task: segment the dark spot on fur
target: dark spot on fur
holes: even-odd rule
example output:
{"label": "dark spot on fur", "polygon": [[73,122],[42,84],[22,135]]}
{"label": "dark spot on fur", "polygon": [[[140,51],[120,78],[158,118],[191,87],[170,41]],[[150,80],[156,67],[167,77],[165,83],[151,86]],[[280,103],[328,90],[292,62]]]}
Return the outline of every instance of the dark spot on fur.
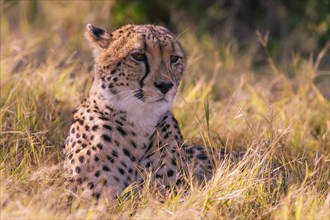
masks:
{"label": "dark spot on fur", "polygon": [[150,161],[146,164],[146,168],[149,168],[152,164],[152,162]]}
{"label": "dark spot on fur", "polygon": [[108,134],[103,134],[102,137],[106,142],[111,142],[112,141],[110,136],[106,135]]}
{"label": "dark spot on fur", "polygon": [[87,186],[90,190],[94,188],[94,184],[91,182],[90,181],[87,185]]}
{"label": "dark spot on fur", "polygon": [[118,120],[115,120],[116,123],[122,126],[125,125],[123,123]]}
{"label": "dark spot on fur", "polygon": [[108,168],[105,164],[103,167],[103,170],[109,172],[110,171],[109,166]]}
{"label": "dark spot on fur", "polygon": [[98,200],[100,198],[101,194],[99,193],[93,193],[92,196],[96,199]]}
{"label": "dark spot on fur", "polygon": [[121,163],[123,166],[123,167],[127,168],[127,166],[125,162],[123,161],[121,161]]}
{"label": "dark spot on fur", "polygon": [[94,159],[96,162],[99,161],[99,157],[95,155],[94,158]]}
{"label": "dark spot on fur", "polygon": [[109,121],[109,118],[101,116],[100,118],[99,116],[99,119],[105,121]]}
{"label": "dark spot on fur", "polygon": [[79,178],[76,180],[79,185],[82,185],[83,182],[81,178]]}
{"label": "dark spot on fur", "polygon": [[84,162],[84,158],[85,157],[81,156],[79,158],[80,163],[83,163]]}
{"label": "dark spot on fur", "polygon": [[163,121],[165,121],[168,117],[168,115],[165,115],[162,120]]}
{"label": "dark spot on fur", "polygon": [[121,168],[119,166],[118,170],[120,173],[120,174],[124,175],[125,173],[125,171]]}
{"label": "dark spot on fur", "polygon": [[204,148],[199,146],[195,148],[200,151],[204,151]]}
{"label": "dark spot on fur", "polygon": [[126,133],[122,128],[118,126],[117,129],[121,134],[121,135],[125,136],[126,134]]}
{"label": "dark spot on fur", "polygon": [[168,170],[167,173],[168,177],[172,177],[174,175],[174,171],[172,170]]}
{"label": "dark spot on fur", "polygon": [[110,125],[104,124],[103,127],[108,130],[111,131],[112,131],[112,127]]}
{"label": "dark spot on fur", "polygon": [[98,172],[95,172],[94,176],[97,177],[101,176],[100,175],[100,171],[96,171]]}
{"label": "dark spot on fur", "polygon": [[190,149],[186,149],[185,152],[189,154],[194,154],[194,152],[195,152],[193,148],[188,148]]}
{"label": "dark spot on fur", "polygon": [[81,170],[82,169],[78,166],[76,166],[75,169],[76,173],[78,173],[79,174]]}
{"label": "dark spot on fur", "polygon": [[164,126],[161,131],[163,133],[167,131],[167,127],[165,126]]}
{"label": "dark spot on fur", "polygon": [[97,145],[97,149],[98,147],[101,151],[103,149],[103,145],[100,143],[98,143]]}
{"label": "dark spot on fur", "polygon": [[108,155],[107,154],[107,159],[112,163],[114,163],[114,158],[112,156]]}
{"label": "dark spot on fur", "polygon": [[205,160],[209,158],[204,154],[202,153],[196,156],[198,159]]}
{"label": "dark spot on fur", "polygon": [[102,186],[106,186],[107,184],[107,180],[106,179],[102,179],[100,182]]}
{"label": "dark spot on fur", "polygon": [[118,182],[120,182],[120,179],[116,176],[112,177]]}
{"label": "dark spot on fur", "polygon": [[118,153],[114,150],[112,150],[112,154],[114,157],[118,157]]}
{"label": "dark spot on fur", "polygon": [[137,146],[134,141],[131,141],[132,146],[135,148],[137,148]]}
{"label": "dark spot on fur", "polygon": [[124,147],[123,152],[127,157],[130,157],[130,152],[125,148]]}

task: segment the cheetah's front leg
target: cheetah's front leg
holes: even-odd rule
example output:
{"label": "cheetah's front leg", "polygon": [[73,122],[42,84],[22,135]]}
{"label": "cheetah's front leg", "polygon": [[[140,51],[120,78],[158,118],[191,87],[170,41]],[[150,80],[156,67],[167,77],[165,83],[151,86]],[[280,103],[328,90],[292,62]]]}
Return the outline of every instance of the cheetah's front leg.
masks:
{"label": "cheetah's front leg", "polygon": [[140,168],[144,174],[142,177],[145,180],[147,176],[151,171],[152,177],[151,175],[152,182],[156,182],[157,184],[162,186],[167,187],[181,180],[182,176],[181,165],[180,161],[182,161],[181,157],[182,149],[181,142],[182,144],[182,136],[179,130],[178,124],[174,118],[171,113],[167,113],[158,124],[155,131],[150,139],[150,143],[145,152],[144,157],[140,160],[139,164]]}
{"label": "cheetah's front leg", "polygon": [[151,138],[151,142],[145,153],[145,156],[140,161],[139,165],[145,173],[152,172],[152,179],[164,186],[169,186],[179,181],[180,182],[186,176],[191,176],[198,179],[200,181],[210,178],[212,173],[212,161],[213,157],[202,147],[198,146],[187,146],[183,145],[183,139],[177,122],[172,113],[167,113],[158,124],[155,132]]}
{"label": "cheetah's front leg", "polygon": [[158,124],[156,132],[152,136],[150,144],[144,156],[141,160],[139,165],[146,171],[152,171],[152,179],[163,185],[168,186],[182,180],[186,176],[192,177],[200,182],[210,179],[213,173],[215,165],[226,158],[236,159],[240,157],[236,152],[227,152],[225,149],[217,148],[213,150],[206,150],[206,147],[187,145],[183,144],[183,139],[177,122],[173,115],[169,111]]}

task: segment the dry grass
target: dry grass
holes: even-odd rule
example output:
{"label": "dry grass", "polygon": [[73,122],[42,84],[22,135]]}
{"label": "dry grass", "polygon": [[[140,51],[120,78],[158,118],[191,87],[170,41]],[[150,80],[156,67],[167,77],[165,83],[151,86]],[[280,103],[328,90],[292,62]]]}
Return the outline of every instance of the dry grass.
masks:
{"label": "dry grass", "polygon": [[[71,121],[71,112],[88,89],[92,79],[91,60],[82,35],[83,25],[91,21],[105,25],[96,11],[111,7],[111,3],[81,4],[79,15],[69,12],[74,10],[74,5],[58,6],[49,2],[42,5],[47,9],[52,8],[45,20],[33,24],[26,21],[26,14],[20,14],[14,30],[8,12],[1,14],[1,32],[0,165],[0,213],[0,219],[38,218],[63,219],[125,218],[145,219],[329,219],[330,213],[330,135],[329,101],[323,97],[313,82],[319,71],[317,60],[307,60],[297,55],[292,57],[290,70],[296,73],[294,78],[287,78],[286,73],[268,57],[269,63],[257,71],[253,66],[258,47],[268,47],[260,34],[261,44],[256,44],[244,53],[239,53],[236,44],[231,42],[221,43],[207,35],[198,41],[190,29],[179,37],[189,54],[189,64],[173,109],[188,142],[237,150],[248,150],[248,155],[237,164],[219,163],[214,177],[204,186],[198,186],[192,182],[183,190],[176,193],[169,191],[165,195],[147,186],[139,193],[121,197],[115,201],[106,201],[97,205],[88,203],[64,188],[61,173],[61,147]],[[70,195],[74,197],[72,201],[68,200]],[[21,13],[25,6],[21,4]]]}

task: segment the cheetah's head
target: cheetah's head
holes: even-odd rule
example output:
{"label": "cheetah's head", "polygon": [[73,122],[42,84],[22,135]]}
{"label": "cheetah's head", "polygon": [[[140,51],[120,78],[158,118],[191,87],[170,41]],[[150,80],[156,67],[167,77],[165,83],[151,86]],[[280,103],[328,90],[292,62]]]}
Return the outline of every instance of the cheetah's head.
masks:
{"label": "cheetah's head", "polygon": [[170,109],[173,101],[186,64],[185,54],[181,46],[174,35],[165,28],[160,26],[148,25],[127,25],[110,33],[98,27],[88,24],[86,27],[85,36],[89,42],[93,50],[95,62],[95,79],[92,88],[92,92],[102,96],[120,110],[135,112],[143,111],[141,113],[157,117]]}

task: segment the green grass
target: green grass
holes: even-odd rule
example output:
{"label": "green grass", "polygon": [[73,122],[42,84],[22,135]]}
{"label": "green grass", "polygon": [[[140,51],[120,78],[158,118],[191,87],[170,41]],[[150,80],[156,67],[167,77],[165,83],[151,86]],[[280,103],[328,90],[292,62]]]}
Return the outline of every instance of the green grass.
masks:
{"label": "green grass", "polygon": [[[11,29],[9,12],[1,14],[1,31],[0,164],[0,219],[30,218],[71,219],[75,218],[90,219],[100,218],[171,219],[328,219],[330,215],[330,133],[329,102],[314,84],[314,80],[320,72],[329,74],[329,69],[321,71],[317,65],[329,48],[324,48],[317,59],[306,59],[295,53],[289,63],[289,69],[276,64],[268,53],[268,63],[261,68],[255,68],[254,63],[259,50],[267,51],[267,42],[259,35],[260,44],[253,43],[246,52],[239,52],[235,42],[220,42],[207,35],[198,40],[190,29],[179,37],[189,54],[188,66],[173,108],[187,142],[236,150],[247,150],[249,154],[235,165],[227,161],[218,164],[214,177],[202,187],[189,180],[187,188],[176,193],[169,191],[164,194],[146,185],[139,193],[125,195],[114,201],[105,201],[96,205],[83,200],[65,188],[62,173],[62,147],[71,119],[71,112],[87,92],[92,79],[92,59],[82,35],[84,25],[89,19],[105,26],[97,12],[103,6],[99,3],[92,7],[89,3],[82,4],[79,14],[69,13],[73,6],[61,8],[46,2],[43,7],[54,8],[44,20],[33,24],[26,21],[26,15],[21,13],[15,30]],[[182,24],[181,31],[187,27]]]}

